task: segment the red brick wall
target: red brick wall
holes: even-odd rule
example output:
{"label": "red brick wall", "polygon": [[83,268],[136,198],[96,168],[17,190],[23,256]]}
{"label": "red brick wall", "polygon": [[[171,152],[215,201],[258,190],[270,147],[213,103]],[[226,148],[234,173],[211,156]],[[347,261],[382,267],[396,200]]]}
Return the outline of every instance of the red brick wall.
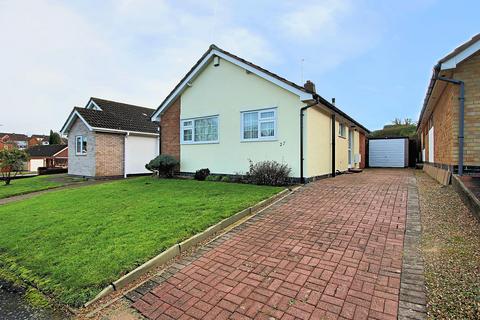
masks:
{"label": "red brick wall", "polygon": [[181,102],[180,97],[161,115],[160,125],[161,127],[161,153],[170,155],[180,159],[180,110]]}
{"label": "red brick wall", "polygon": [[366,156],[366,137],[364,133],[360,132],[359,133],[359,152],[361,156],[361,160],[359,164],[359,166],[361,169],[365,168]]}
{"label": "red brick wall", "polygon": [[66,148],[62,151],[56,155],[55,156],[55,157],[64,158],[68,158],[68,147]]}

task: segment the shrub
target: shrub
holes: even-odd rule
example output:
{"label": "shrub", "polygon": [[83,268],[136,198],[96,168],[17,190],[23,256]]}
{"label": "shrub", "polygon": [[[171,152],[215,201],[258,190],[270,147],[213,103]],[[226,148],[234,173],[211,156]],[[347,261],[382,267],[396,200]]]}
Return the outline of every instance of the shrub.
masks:
{"label": "shrub", "polygon": [[289,181],[289,176],[292,169],[286,164],[281,164],[275,161],[263,161],[255,163],[249,160],[250,164],[249,171],[247,174],[247,178],[249,182],[254,184],[261,185],[280,186],[287,185]]}
{"label": "shrub", "polygon": [[169,178],[173,177],[175,169],[178,166],[179,162],[175,157],[168,155],[159,155],[148,163],[145,167],[149,170],[153,172],[158,172],[159,176],[163,176]]}
{"label": "shrub", "polygon": [[218,176],[210,175],[206,177],[205,180],[208,181],[218,181]]}
{"label": "shrub", "polygon": [[197,170],[195,173],[194,178],[195,180],[204,181],[210,174],[210,170],[207,168],[202,168],[204,169]]}
{"label": "shrub", "polygon": [[231,180],[229,176],[224,176],[222,177],[221,177],[220,181],[223,182],[231,182]]}
{"label": "shrub", "polygon": [[6,149],[4,150],[0,150],[0,176],[2,180],[4,180],[5,185],[9,185],[12,179],[16,176],[18,172],[22,170],[24,162],[28,161],[29,157],[25,151],[16,149],[12,149],[10,150]]}

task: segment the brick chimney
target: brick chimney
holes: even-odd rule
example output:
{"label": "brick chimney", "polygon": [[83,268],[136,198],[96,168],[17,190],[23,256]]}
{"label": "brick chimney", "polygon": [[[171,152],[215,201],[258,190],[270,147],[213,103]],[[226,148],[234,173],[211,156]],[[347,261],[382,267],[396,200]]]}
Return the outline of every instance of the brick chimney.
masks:
{"label": "brick chimney", "polygon": [[316,93],[315,86],[315,84],[311,81],[309,80],[308,79],[304,85],[304,88],[308,91],[314,93]]}

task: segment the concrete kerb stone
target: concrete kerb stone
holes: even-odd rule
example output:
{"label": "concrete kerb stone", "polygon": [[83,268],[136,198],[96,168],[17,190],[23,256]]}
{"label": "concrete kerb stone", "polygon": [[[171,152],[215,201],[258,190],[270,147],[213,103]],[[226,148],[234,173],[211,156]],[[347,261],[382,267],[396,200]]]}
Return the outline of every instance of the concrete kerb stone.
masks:
{"label": "concrete kerb stone", "polygon": [[457,175],[452,175],[452,186],[460,196],[465,205],[470,209],[470,211],[475,218],[480,222],[480,202],[477,198],[465,185]]}
{"label": "concrete kerb stone", "polygon": [[88,302],[84,304],[84,307],[87,307],[95,302],[99,300],[105,296],[113,292],[114,290],[114,289],[113,285],[109,285],[100,292],[97,295],[97,296]]}
{"label": "concrete kerb stone", "polygon": [[157,267],[164,264],[178,256],[186,250],[195,246],[218,233],[251,214],[256,214],[288,194],[295,192],[299,187],[292,189],[285,189],[273,196],[260,202],[253,206],[243,210],[227,218],[208,228],[204,231],[191,237],[183,242],[176,244],[117,280],[105,288],[93,299],[84,304],[85,308],[111,293],[125,287],[130,283],[134,281],[144,274]]}

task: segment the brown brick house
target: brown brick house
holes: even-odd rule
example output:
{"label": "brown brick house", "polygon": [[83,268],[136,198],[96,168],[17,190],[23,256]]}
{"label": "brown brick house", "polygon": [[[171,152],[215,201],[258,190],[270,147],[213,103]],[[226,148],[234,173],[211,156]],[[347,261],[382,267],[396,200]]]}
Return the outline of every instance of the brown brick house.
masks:
{"label": "brown brick house", "polygon": [[159,154],[159,142],[158,123],[150,121],[150,117],[154,109],[91,97],[85,108],[74,108],[62,128],[61,133],[68,136],[68,171],[69,175],[92,177],[125,177],[129,175],[148,173],[144,165]]}
{"label": "brown brick house", "polygon": [[420,157],[426,165],[438,167],[453,173],[468,173],[480,171],[480,34],[478,34],[443,58],[435,65],[418,122],[417,131],[420,147]]}
{"label": "brown brick house", "polygon": [[44,167],[51,168],[55,167],[68,168],[68,146],[63,144],[55,145],[43,145],[39,144],[31,147],[27,149],[27,153],[28,153],[30,157],[27,166],[28,171],[37,171],[39,167]]}

